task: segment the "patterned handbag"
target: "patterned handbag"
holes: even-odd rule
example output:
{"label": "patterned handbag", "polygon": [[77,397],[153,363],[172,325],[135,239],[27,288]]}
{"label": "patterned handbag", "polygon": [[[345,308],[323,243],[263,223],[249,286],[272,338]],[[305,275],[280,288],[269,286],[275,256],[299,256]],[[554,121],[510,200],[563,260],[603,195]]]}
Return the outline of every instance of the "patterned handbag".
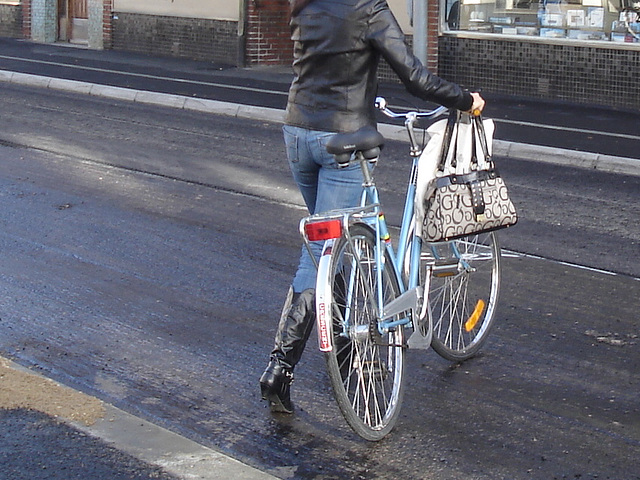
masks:
{"label": "patterned handbag", "polygon": [[[507,188],[499,174],[489,153],[484,127],[481,117],[477,116],[471,117],[471,161],[468,173],[444,175],[445,171],[456,171],[456,152],[451,157],[449,150],[451,143],[456,149],[458,144],[457,139],[452,140],[454,132],[459,131],[461,114],[454,110],[450,115],[445,132],[438,169],[439,175],[431,181],[430,188],[433,192],[426,200],[422,231],[423,239],[429,242],[447,241],[469,235],[500,229],[517,224],[517,212],[508,194]],[[480,144],[484,158],[479,163],[476,152],[476,143]]]}

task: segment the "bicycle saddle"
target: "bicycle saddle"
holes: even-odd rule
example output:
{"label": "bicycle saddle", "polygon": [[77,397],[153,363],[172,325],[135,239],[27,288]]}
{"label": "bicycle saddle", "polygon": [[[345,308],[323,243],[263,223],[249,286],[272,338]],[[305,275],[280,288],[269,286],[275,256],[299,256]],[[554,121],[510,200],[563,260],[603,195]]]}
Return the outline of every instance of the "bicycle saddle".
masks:
{"label": "bicycle saddle", "polygon": [[345,164],[349,162],[353,153],[361,151],[365,159],[371,160],[378,157],[384,144],[384,137],[372,126],[365,126],[354,132],[348,133],[339,133],[331,137],[327,143],[326,148],[329,153],[334,155],[339,164]]}

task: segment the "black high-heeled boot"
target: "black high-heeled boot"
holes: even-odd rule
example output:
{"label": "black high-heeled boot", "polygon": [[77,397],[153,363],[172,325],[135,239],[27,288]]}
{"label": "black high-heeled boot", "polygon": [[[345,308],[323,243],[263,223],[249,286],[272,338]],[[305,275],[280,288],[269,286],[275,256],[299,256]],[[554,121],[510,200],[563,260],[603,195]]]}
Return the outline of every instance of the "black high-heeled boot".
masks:
{"label": "black high-heeled boot", "polygon": [[315,292],[312,288],[299,293],[294,293],[290,288],[283,310],[276,334],[274,348],[270,356],[270,361],[260,379],[260,383],[262,398],[268,401],[272,412],[287,413],[293,413],[293,405],[290,399],[290,386],[293,380],[293,369],[300,359],[315,322]]}
{"label": "black high-heeled boot", "polygon": [[286,413],[290,414],[293,413],[293,405],[290,399],[290,386],[293,379],[293,371],[285,368],[276,361],[271,360],[260,379],[261,394],[263,399],[268,401],[271,412]]}

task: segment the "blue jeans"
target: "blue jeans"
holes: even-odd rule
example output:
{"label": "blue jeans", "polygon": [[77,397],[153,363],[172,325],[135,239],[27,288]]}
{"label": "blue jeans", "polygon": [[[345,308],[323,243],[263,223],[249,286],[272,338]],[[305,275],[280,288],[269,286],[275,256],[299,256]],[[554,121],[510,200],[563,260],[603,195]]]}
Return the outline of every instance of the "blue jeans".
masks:
{"label": "blue jeans", "polygon": [[[358,206],[361,197],[363,178],[360,165],[355,163],[343,168],[339,168],[333,156],[326,151],[326,142],[335,133],[309,130],[303,128],[284,125],[283,131],[289,165],[310,214],[322,213],[334,209]],[[315,288],[316,269],[307,249],[303,244],[298,268],[292,284],[294,292],[301,292],[310,288]],[[312,249],[317,260],[320,256],[323,242],[312,242]]]}

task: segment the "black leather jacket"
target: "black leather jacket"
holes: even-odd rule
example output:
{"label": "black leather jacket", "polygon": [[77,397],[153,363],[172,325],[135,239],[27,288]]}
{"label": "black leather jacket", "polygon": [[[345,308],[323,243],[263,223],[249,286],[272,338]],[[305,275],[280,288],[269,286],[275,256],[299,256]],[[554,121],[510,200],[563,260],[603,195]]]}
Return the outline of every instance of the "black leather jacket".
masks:
{"label": "black leather jacket", "polygon": [[413,54],[405,42],[403,33],[385,0],[314,0],[291,20],[292,39],[294,43],[294,78],[289,93],[286,118],[287,124],[315,130],[338,132],[352,132],[366,125],[376,125],[374,101],[377,93],[377,71],[380,55],[384,58],[402,81],[409,92],[420,98],[465,111],[470,109],[473,101],[470,93],[464,91],[457,85],[446,81],[430,73]]}

